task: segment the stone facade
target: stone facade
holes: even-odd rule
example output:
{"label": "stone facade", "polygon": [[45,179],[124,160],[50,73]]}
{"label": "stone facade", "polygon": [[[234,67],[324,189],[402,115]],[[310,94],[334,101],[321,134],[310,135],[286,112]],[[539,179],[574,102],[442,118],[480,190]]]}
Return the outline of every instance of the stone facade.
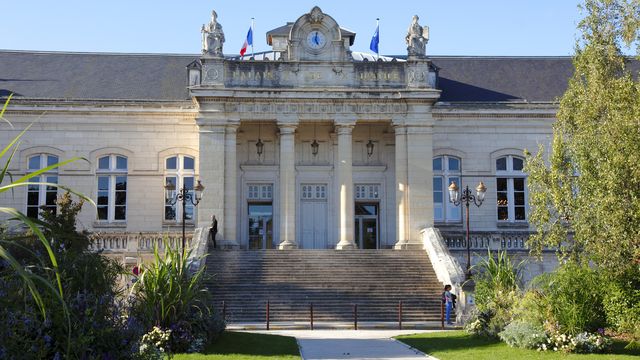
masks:
{"label": "stone facade", "polygon": [[[491,242],[473,245],[473,249],[506,248],[508,234],[523,240],[531,230],[526,220],[527,192],[512,180],[527,177],[516,170],[496,167],[500,159],[521,159],[524,151],[549,143],[557,106],[551,93],[543,91],[543,100],[530,88],[533,99],[514,99],[496,90],[503,80],[497,77],[481,84],[466,71],[455,81],[449,73],[457,60],[433,59],[421,54],[359,62],[349,48],[356,35],[341,28],[332,17],[315,8],[292,23],[268,33],[268,42],[274,46],[271,60],[226,58],[204,51],[203,56],[184,57],[182,91],[172,85],[154,84],[156,95],[141,95],[123,85],[107,94],[89,93],[99,86],[85,83],[87,94],[68,95],[61,87],[59,98],[40,94],[44,87],[14,98],[6,115],[15,128],[4,127],[0,135],[3,145],[29,124],[33,124],[20,147],[19,155],[10,170],[16,177],[29,171],[29,159],[36,154],[52,154],[61,160],[77,156],[86,158],[60,168],[58,182],[98,199],[99,158],[111,155],[126,157],[126,220],[98,220],[96,207],[86,206],[79,219],[80,227],[117,238],[127,234],[180,232],[180,216],[167,220],[163,186],[169,176],[198,178],[207,189],[188,224],[188,231],[209,226],[212,214],[219,220],[218,246],[236,248],[367,248],[396,249],[423,248],[423,229],[438,227],[451,251],[464,264],[465,245],[458,235],[465,229],[460,211],[447,204],[446,181],[454,178],[462,187],[483,181],[488,189],[483,206],[471,208],[470,226],[475,233],[490,234]],[[1,203],[26,211],[27,189],[2,194]],[[168,168],[167,158],[194,158],[194,167],[185,173]],[[434,159],[459,161],[457,167],[434,168]],[[158,60],[131,56],[127,64],[139,61],[140,69]],[[523,67],[515,82],[528,83],[528,70]],[[469,60],[465,71],[482,62]],[[524,205],[524,219],[517,207]],[[557,93],[559,86],[546,84]],[[25,55],[5,54],[14,58]]]}

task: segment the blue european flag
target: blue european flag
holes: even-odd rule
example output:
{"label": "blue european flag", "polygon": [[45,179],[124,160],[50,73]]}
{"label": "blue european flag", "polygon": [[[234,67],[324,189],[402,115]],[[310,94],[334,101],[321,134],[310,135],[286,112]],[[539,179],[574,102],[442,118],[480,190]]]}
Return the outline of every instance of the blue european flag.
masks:
{"label": "blue european flag", "polygon": [[379,42],[379,24],[376,28],[376,30],[371,40],[370,46],[370,50],[374,51],[377,54],[379,54],[379,46],[378,48]]}

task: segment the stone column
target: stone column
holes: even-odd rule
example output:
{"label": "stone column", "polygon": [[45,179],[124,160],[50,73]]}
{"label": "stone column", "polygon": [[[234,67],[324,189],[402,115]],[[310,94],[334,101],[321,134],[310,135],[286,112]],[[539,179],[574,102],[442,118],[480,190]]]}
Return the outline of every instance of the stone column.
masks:
{"label": "stone column", "polygon": [[295,214],[296,200],[295,147],[295,132],[297,124],[293,123],[278,123],[280,134],[280,170],[279,174],[280,216],[280,240],[279,249],[294,249],[298,247],[295,237],[296,233],[296,212]]}
{"label": "stone column", "polygon": [[[209,227],[211,224],[211,216],[215,214],[219,224],[223,224],[225,220],[224,199],[220,194],[224,194],[225,176],[225,155],[225,127],[222,120],[214,120],[206,118],[198,118],[197,123],[199,127],[199,178],[205,187],[205,192],[203,197],[197,208],[197,227]],[[221,239],[226,239],[226,234],[222,232],[218,234]]]}
{"label": "stone column", "polygon": [[237,189],[237,171],[236,148],[236,141],[238,124],[234,123],[226,126],[225,139],[224,164],[224,222],[223,229],[224,239],[228,242],[228,246],[235,247],[239,247],[239,240],[237,236],[237,206],[238,202]]}
{"label": "stone column", "polygon": [[354,241],[354,206],[352,164],[353,164],[352,155],[352,132],[355,122],[347,124],[336,124],[336,131],[338,139],[337,165],[336,167],[338,187],[339,215],[339,242],[336,246],[337,250],[346,249],[355,249],[357,247]]}
{"label": "stone column", "polygon": [[[407,176],[407,182],[409,191],[408,202],[408,217],[407,236],[408,240],[405,248],[423,249],[423,246],[420,235],[420,230],[433,226],[433,173],[432,169],[433,143],[433,128],[428,122],[407,126],[407,162],[412,165],[408,167]],[[427,120],[432,119],[428,113]]]}
{"label": "stone column", "polygon": [[396,198],[396,240],[395,249],[405,249],[408,242],[407,229],[408,215],[407,217],[408,189],[407,185],[408,173],[407,141],[406,143],[407,130],[404,125],[394,125],[395,135],[395,180]]}

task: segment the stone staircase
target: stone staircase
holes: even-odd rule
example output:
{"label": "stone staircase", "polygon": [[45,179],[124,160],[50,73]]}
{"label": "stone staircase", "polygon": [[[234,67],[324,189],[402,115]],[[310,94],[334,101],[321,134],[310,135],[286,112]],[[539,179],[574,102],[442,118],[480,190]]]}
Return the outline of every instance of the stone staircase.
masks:
{"label": "stone staircase", "polygon": [[427,254],[423,251],[394,250],[217,250],[210,253],[206,259],[208,279],[206,283],[214,298],[215,304],[218,308],[225,302],[227,321],[232,323],[245,322],[264,322],[266,315],[266,302],[269,301],[270,321],[309,322],[310,303],[313,303],[314,321],[352,322],[354,318],[354,303],[358,308],[358,321],[398,321],[398,310],[399,300],[403,302],[403,321],[440,321],[440,296],[443,286],[437,279]]}

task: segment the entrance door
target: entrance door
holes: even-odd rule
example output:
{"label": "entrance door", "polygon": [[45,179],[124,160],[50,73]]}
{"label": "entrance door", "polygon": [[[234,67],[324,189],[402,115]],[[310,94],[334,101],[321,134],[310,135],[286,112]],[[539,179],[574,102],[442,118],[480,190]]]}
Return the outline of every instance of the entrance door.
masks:
{"label": "entrance door", "polygon": [[327,211],[327,201],[301,201],[301,236],[302,234],[301,248],[306,249],[325,249],[327,246],[327,221],[326,217]]}
{"label": "entrance door", "polygon": [[274,248],[273,241],[273,212],[271,203],[248,203],[248,219],[249,249],[270,249]]}
{"label": "entrance door", "polygon": [[327,248],[327,201],[326,184],[303,184],[301,188],[300,210],[301,239],[300,246],[304,249],[323,249]]}
{"label": "entrance door", "polygon": [[355,241],[358,247],[362,249],[376,249],[379,247],[378,238],[379,229],[378,228],[378,203],[355,203],[355,219],[354,223],[355,231]]}

